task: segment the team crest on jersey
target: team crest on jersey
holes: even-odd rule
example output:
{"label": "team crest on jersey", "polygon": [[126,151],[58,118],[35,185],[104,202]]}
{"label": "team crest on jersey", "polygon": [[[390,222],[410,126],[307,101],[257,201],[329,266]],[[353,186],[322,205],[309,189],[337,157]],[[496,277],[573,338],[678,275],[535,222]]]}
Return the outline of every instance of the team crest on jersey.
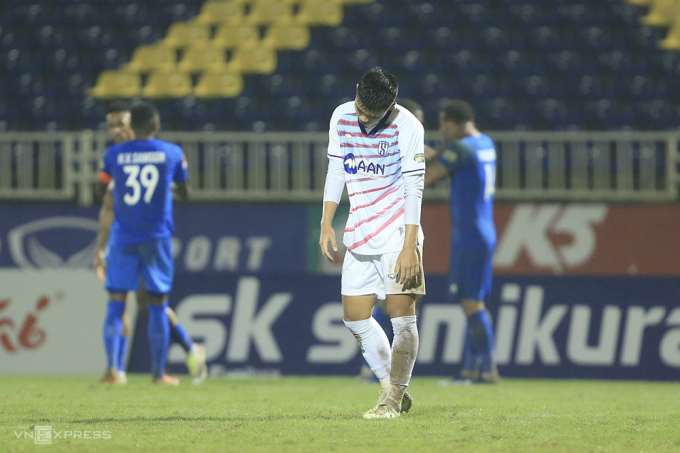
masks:
{"label": "team crest on jersey", "polygon": [[378,154],[381,156],[385,156],[387,154],[389,147],[389,143],[386,141],[380,141],[379,144]]}

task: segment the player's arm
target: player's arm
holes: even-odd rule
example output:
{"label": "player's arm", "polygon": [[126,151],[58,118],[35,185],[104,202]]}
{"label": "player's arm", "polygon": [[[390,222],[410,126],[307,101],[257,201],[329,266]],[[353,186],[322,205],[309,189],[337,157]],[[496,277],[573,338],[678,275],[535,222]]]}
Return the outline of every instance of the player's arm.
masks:
{"label": "player's arm", "polygon": [[332,116],[329,129],[329,141],[328,152],[329,164],[324,188],[323,209],[321,224],[320,238],[319,242],[322,254],[330,261],[335,262],[328,248],[329,241],[334,251],[338,251],[335,232],[332,226],[333,219],[342,196],[346,182],[341,150],[336,126],[338,117],[337,109]]}
{"label": "player's arm", "polygon": [[187,199],[188,199],[189,193],[188,184],[185,182],[181,183],[175,183],[173,194],[178,200],[182,200],[183,201]]}
{"label": "player's arm", "polygon": [[188,180],[188,165],[187,160],[181,148],[179,148],[180,158],[174,172],[173,177],[174,186],[173,195],[180,200],[186,200],[189,195],[187,180]]}
{"label": "player's arm", "polygon": [[425,166],[424,141],[424,132],[422,126],[419,122],[404,143],[405,152],[401,161],[404,184],[404,211],[405,233],[403,248],[397,259],[395,267],[396,281],[405,285],[412,281],[417,287],[420,267],[419,257],[417,251],[423,195]]}
{"label": "player's arm", "polygon": [[456,174],[465,163],[474,158],[474,151],[457,142],[450,146],[444,151],[439,159],[428,162],[425,178],[425,185],[429,185],[439,180]]}
{"label": "player's arm", "polygon": [[104,280],[106,275],[105,252],[106,247],[109,238],[111,226],[114,220],[113,197],[112,192],[107,190],[104,196],[102,206],[99,215],[99,229],[96,241],[96,249],[94,259],[94,266],[96,275],[100,280]]}

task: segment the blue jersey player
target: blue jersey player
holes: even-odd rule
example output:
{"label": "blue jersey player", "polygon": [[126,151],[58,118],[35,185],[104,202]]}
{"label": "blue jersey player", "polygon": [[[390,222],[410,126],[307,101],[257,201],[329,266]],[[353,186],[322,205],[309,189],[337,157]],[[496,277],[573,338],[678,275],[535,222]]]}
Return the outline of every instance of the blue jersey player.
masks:
{"label": "blue jersey player", "polygon": [[172,213],[173,197],[171,187],[174,182],[176,195],[183,199],[187,197],[187,178],[186,161],[180,146],[154,139],[160,128],[160,120],[157,110],[149,104],[141,104],[132,108],[130,123],[136,139],[109,147],[103,157],[103,168],[100,174],[100,190],[103,194],[110,183],[114,182],[113,196],[115,216],[108,243],[106,286],[110,296],[103,334],[107,356],[114,355],[122,330],[122,319],[127,291],[139,291],[140,274],[143,277],[148,295],[149,326],[148,335],[151,348],[153,383],[179,385],[179,379],[165,374],[165,365],[170,333],[167,311],[167,296],[171,289],[174,271],[171,238],[174,229]]}
{"label": "blue jersey player", "polygon": [[451,101],[440,113],[440,130],[444,137],[446,146],[439,158],[428,163],[425,183],[429,184],[442,178],[451,176],[451,190],[452,238],[449,277],[449,301],[460,303],[467,317],[465,349],[461,379],[493,383],[499,380],[494,354],[494,335],[485,302],[491,290],[492,276],[492,261],[496,240],[496,234],[493,219],[493,205],[496,164],[496,151],[492,140],[476,128],[473,109],[465,101]]}

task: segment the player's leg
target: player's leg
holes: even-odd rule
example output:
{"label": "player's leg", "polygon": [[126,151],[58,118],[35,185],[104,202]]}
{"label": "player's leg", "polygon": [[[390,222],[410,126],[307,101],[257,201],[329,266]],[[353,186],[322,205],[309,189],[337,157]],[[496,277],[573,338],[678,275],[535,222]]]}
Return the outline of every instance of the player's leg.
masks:
{"label": "player's leg", "polygon": [[126,294],[125,309],[122,318],[123,327],[119,341],[118,356],[118,384],[127,384],[126,369],[127,350],[129,342],[129,338],[131,331],[131,321],[129,312],[131,301],[130,293]]}
{"label": "player's leg", "polygon": [[125,302],[128,291],[137,289],[137,274],[139,267],[139,258],[128,246],[113,246],[108,249],[107,260],[107,267],[106,288],[110,293],[106,316],[103,328],[103,337],[107,360],[107,369],[101,382],[118,382],[118,377],[121,339],[123,331],[123,317],[125,310]]}
{"label": "player's leg", "polygon": [[140,253],[142,260],[142,273],[148,295],[148,306],[149,316],[148,333],[152,362],[152,379],[154,383],[173,385],[179,385],[179,378],[165,374],[168,345],[169,347],[170,330],[169,321],[166,310],[168,305],[167,296],[171,290],[174,271],[174,265],[172,255],[170,238],[163,238],[140,243]]}
{"label": "player's leg", "polygon": [[379,257],[355,255],[348,251],[345,256],[342,273],[342,286],[344,322],[357,340],[365,360],[372,371],[381,383],[381,394],[389,388],[389,377],[391,366],[391,355],[389,341],[384,331],[376,320],[371,316],[376,302],[377,298],[384,298],[384,289],[375,262]]}
{"label": "player's leg", "polygon": [[[448,283],[449,284],[448,293],[448,301],[456,304],[460,303],[464,311],[466,306],[461,302],[461,292],[464,285],[464,274],[463,263],[465,260],[463,249],[454,243],[451,248]],[[479,376],[477,357],[472,351],[470,334],[469,323],[466,323],[462,367],[460,373],[461,379],[466,382],[478,380]]]}
{"label": "player's leg", "polygon": [[394,279],[396,262],[399,255],[398,252],[382,255],[380,265],[381,275],[386,294],[386,310],[391,320],[393,335],[391,355],[390,386],[385,395],[384,401],[371,413],[365,414],[365,418],[394,418],[399,416],[401,412],[409,412],[414,399],[406,391],[409,385],[417,354],[419,341],[416,312],[417,300],[425,294],[424,270],[422,260],[422,245],[418,250],[420,258],[420,271],[418,279],[405,283],[397,283]]}
{"label": "player's leg", "polygon": [[184,329],[177,315],[172,308],[167,307],[166,312],[169,320],[171,340],[180,344],[187,354],[186,364],[192,379],[192,383],[196,385],[201,384],[206,378],[208,373],[206,359],[206,353],[205,349],[202,345],[195,343]]}
{"label": "player's leg", "polygon": [[[378,300],[372,312],[372,316],[383,329],[388,337],[388,340],[391,333],[391,324],[388,330],[389,318],[385,312],[386,309],[384,300]],[[367,362],[364,359],[364,363],[362,364],[358,378],[361,382],[374,383],[380,382],[378,378],[373,372]]]}
{"label": "player's leg", "polygon": [[490,292],[491,286],[492,265],[493,247],[474,253],[470,253],[466,260],[465,278],[461,290],[461,305],[467,317],[470,349],[480,368],[480,377],[483,382],[497,382],[499,379],[494,355],[495,339],[490,317],[484,301]]}

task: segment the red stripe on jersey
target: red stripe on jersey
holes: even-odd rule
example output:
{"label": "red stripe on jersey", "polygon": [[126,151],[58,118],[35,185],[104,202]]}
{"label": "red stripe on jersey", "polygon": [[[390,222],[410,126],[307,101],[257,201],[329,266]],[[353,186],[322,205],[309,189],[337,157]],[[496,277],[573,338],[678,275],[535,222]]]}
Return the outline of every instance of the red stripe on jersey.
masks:
{"label": "red stripe on jersey", "polygon": [[112,176],[107,173],[103,171],[101,171],[99,172],[99,176],[98,178],[101,183],[107,185],[113,180]]}
{"label": "red stripe on jersey", "polygon": [[[339,130],[337,135],[342,136],[349,135],[353,137],[362,137],[366,135],[360,132],[341,131]],[[374,138],[393,138],[398,136],[399,132],[398,131],[394,134],[377,134],[370,137]]]}
{"label": "red stripe on jersey", "polygon": [[353,244],[349,248],[350,251],[368,242],[372,238],[376,236],[387,227],[397,219],[405,212],[403,206],[397,213],[377,230],[373,233],[369,234],[368,236],[361,240]]}
{"label": "red stripe on jersey", "polygon": [[357,125],[357,122],[340,119],[338,122],[339,126],[340,125],[354,126]]}
{"label": "red stripe on jersey", "polygon": [[379,198],[372,202],[364,204],[365,205],[358,206],[351,210],[351,212],[355,212],[360,209],[362,209],[373,205],[379,202],[386,197],[399,189],[399,185],[393,189],[380,196]]}
{"label": "red stripe on jersey", "polygon": [[369,218],[365,219],[354,225],[354,227],[345,230],[345,232],[351,232],[356,230],[360,226],[377,218],[381,216],[394,206],[400,202],[404,200],[404,197],[400,197],[380,212]]}
{"label": "red stripe on jersey", "polygon": [[[366,148],[377,148],[379,147],[379,143],[372,144],[354,143],[349,142],[347,143],[342,143],[341,142],[340,147],[347,147]],[[388,144],[390,147],[394,146],[398,144],[398,140]]]}
{"label": "red stripe on jersey", "polygon": [[370,193],[378,191],[383,190],[391,186],[393,184],[389,184],[389,185],[378,188],[373,189],[361,192],[357,192],[349,194],[348,196],[351,197],[362,194]]}

